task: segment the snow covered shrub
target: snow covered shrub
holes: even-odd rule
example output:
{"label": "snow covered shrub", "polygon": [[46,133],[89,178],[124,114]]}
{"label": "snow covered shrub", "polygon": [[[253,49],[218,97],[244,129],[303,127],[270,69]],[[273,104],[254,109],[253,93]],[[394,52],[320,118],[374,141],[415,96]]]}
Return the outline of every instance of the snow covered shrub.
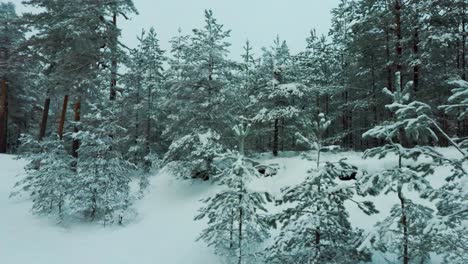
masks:
{"label": "snow covered shrub", "polygon": [[[264,240],[269,236],[269,221],[266,213],[267,211],[265,207],[266,203],[269,198],[268,194],[257,192],[250,189],[248,185],[249,181],[256,177],[261,177],[254,165],[255,161],[244,156],[243,151],[243,142],[239,146],[240,152],[233,152],[229,151],[225,154],[221,155],[221,159],[228,161],[231,165],[223,169],[213,176],[213,180],[222,186],[222,190],[213,196],[203,200],[205,204],[200,210],[194,220],[208,219],[208,227],[202,231],[198,239],[203,240],[210,246],[214,247],[216,254],[227,257],[226,258],[229,263],[254,263],[260,256],[259,247]],[[241,143],[246,135],[246,129],[242,126],[235,126],[236,135],[241,138]]]}
{"label": "snow covered shrub", "polygon": [[216,173],[212,165],[217,153],[221,152],[222,146],[218,143],[221,136],[212,130],[208,130],[203,133],[195,132],[174,141],[170,146],[168,151],[164,157],[163,164],[167,166],[174,171],[177,176],[184,178],[199,178],[205,180],[207,180]]}
{"label": "snow covered shrub", "polygon": [[39,214],[56,215],[62,220],[67,203],[68,193],[72,184],[73,174],[71,167],[72,157],[68,154],[63,145],[63,141],[59,140],[58,136],[47,137],[40,141],[35,140],[30,136],[26,136],[22,138],[23,148],[27,148],[29,151],[24,153],[21,157],[26,159],[30,162],[26,167],[26,176],[14,185],[21,189],[12,193],[13,196],[25,191],[31,196],[33,204],[32,211]]}

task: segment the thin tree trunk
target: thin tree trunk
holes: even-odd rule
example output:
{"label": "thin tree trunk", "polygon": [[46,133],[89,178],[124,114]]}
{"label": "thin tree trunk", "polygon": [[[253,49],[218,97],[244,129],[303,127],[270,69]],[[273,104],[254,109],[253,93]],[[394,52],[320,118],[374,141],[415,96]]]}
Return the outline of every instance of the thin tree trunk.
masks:
{"label": "thin tree trunk", "polygon": [[351,108],[348,112],[348,119],[349,137],[348,142],[350,148],[354,149],[355,147],[354,139],[353,122],[353,111]]}
{"label": "thin tree trunk", "polygon": [[[147,108],[146,126],[145,137],[145,155],[149,155],[151,151],[150,145],[151,147],[151,131],[152,123],[151,125],[152,111],[152,107],[151,109],[152,103],[152,88],[148,86],[148,92],[147,97],[148,95]],[[145,168],[148,172],[151,167],[151,163],[150,159],[145,159]]]}
{"label": "thin tree trunk", "polygon": [[[399,83],[396,84],[401,91],[404,89],[403,72],[402,56],[403,50],[402,43],[401,16],[401,12],[402,6],[400,0],[395,0],[394,4],[395,22],[395,34],[397,39],[395,48],[397,57],[396,60],[396,72],[400,74]],[[403,147],[409,147],[409,142],[407,139],[404,129],[400,127],[399,132],[399,140]]]}
{"label": "thin tree trunk", "polygon": [[0,96],[1,94],[0,101],[0,153],[6,153],[7,151],[7,147],[8,125],[8,88],[6,80],[2,80],[1,91]]}
{"label": "thin tree trunk", "polygon": [[387,87],[389,91],[394,92],[393,83],[393,79],[392,68],[390,65],[390,42],[390,34],[388,29],[387,27],[385,31],[386,37],[386,52],[387,70]]}
{"label": "thin tree trunk", "polygon": [[[419,60],[419,13],[417,9],[416,11],[415,24],[414,30],[413,41],[413,49],[414,59],[416,62],[413,67],[413,88],[414,92],[418,92],[419,86],[420,63]],[[418,2],[416,2],[417,6]]]}
{"label": "thin tree trunk", "polygon": [[63,101],[62,110],[60,118],[58,130],[58,134],[61,141],[63,139],[63,135],[64,127],[66,116],[67,109],[68,105],[69,95],[65,95]]}
{"label": "thin tree trunk", "polygon": [[319,228],[318,227],[316,231],[315,229],[315,243],[316,249],[315,258],[313,263],[321,263],[317,260],[320,258],[320,246],[321,236]]}
{"label": "thin tree trunk", "polygon": [[[74,106],[74,122],[80,122],[81,116],[81,98],[82,97],[78,96],[77,100]],[[72,146],[72,155],[74,158],[78,158],[78,151],[80,144],[79,140],[77,139],[73,139]],[[76,124],[74,126],[74,131],[75,133],[79,132],[79,126],[80,125]]]}
{"label": "thin tree trunk", "polygon": [[[330,96],[327,94],[325,94],[325,114],[328,118],[329,115],[330,101]],[[328,138],[330,134],[330,130],[328,128],[325,132],[325,138]]]}
{"label": "thin tree trunk", "polygon": [[402,192],[400,189],[398,192],[398,197],[400,201],[402,213],[401,222],[403,229],[403,264],[409,264],[409,257],[408,246],[409,242],[408,233],[407,219],[406,210],[405,198],[403,197]]}
{"label": "thin tree trunk", "polygon": [[234,225],[234,220],[235,212],[233,212],[235,211],[231,212],[231,216],[230,231],[230,240],[229,247],[230,249],[233,248],[233,241],[234,243],[233,239]]}
{"label": "thin tree trunk", "polygon": [[466,1],[463,1],[462,4],[462,50],[461,58],[462,70],[462,79],[466,81],[467,81],[466,64],[466,39],[467,35],[466,26]]}
{"label": "thin tree trunk", "polygon": [[274,121],[274,127],[273,144],[272,148],[273,150],[273,156],[278,156],[278,152],[279,128],[279,120],[277,117]]}
{"label": "thin tree trunk", "polygon": [[[316,250],[313,264],[314,263],[319,263],[318,259],[320,258],[320,248],[321,238],[320,229],[320,225],[316,227],[315,234],[315,244]],[[317,188],[318,186],[318,191],[319,195],[323,195],[321,192],[321,180],[322,179],[318,178],[318,183]],[[321,208],[319,205],[317,208],[317,212],[320,212]]]}
{"label": "thin tree trunk", "polygon": [[396,45],[395,47],[397,56],[396,63],[396,70],[398,73],[399,71],[401,76],[400,81],[401,88],[403,89],[403,74],[402,55],[403,51],[402,40],[401,12],[402,6],[400,0],[395,0],[395,4],[394,8],[395,14],[395,33],[397,41],[396,40]]}
{"label": "thin tree trunk", "polygon": [[[371,125],[375,126],[379,123],[378,119],[377,106],[377,91],[376,82],[375,69],[373,65],[371,70],[372,82],[372,93],[373,105],[372,109],[373,113],[373,124]],[[373,142],[372,144],[371,142],[371,146],[374,147],[378,145],[378,139],[374,139]],[[373,59],[374,62],[374,57],[372,57]],[[370,144],[369,140],[368,141]]]}
{"label": "thin tree trunk", "polygon": [[[116,56],[117,50],[117,39],[114,39],[115,43],[112,44],[113,50],[112,49],[111,69],[111,78],[110,95],[109,99],[112,101],[116,99],[116,95],[117,75],[117,60]],[[114,13],[112,19],[112,24],[116,31],[117,23],[117,15],[118,14]]]}
{"label": "thin tree trunk", "polygon": [[285,120],[283,116],[281,119],[281,138],[280,136],[281,144],[281,151],[284,151],[285,147],[285,137],[286,139],[285,132]]}
{"label": "thin tree trunk", "polygon": [[[239,253],[238,260],[238,264],[242,264],[242,242],[243,236],[242,232],[243,224],[243,211],[241,207],[239,207],[239,232],[238,243]],[[240,194],[239,197],[239,203],[242,203],[242,194]]]}
{"label": "thin tree trunk", "polygon": [[49,114],[50,102],[50,91],[47,91],[46,99],[45,100],[44,105],[41,122],[40,124],[40,128],[38,140],[40,141],[44,138],[46,131],[47,123]]}
{"label": "thin tree trunk", "polygon": [[140,120],[139,115],[139,106],[141,102],[140,101],[140,82],[141,84],[139,77],[138,78],[137,86],[136,99],[136,104],[138,107],[136,112],[135,110],[135,136],[134,134],[135,139],[135,143],[137,143],[137,140],[139,136],[139,129],[140,123],[139,125]]}

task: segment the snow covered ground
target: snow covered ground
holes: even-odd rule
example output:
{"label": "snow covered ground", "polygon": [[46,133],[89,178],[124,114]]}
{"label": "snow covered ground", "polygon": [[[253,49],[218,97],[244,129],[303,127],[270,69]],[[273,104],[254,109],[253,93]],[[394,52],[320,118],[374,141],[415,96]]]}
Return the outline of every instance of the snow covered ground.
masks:
{"label": "snow covered ground", "polygon": [[159,175],[153,178],[149,194],[142,200],[136,203],[136,208],[139,215],[134,222],[124,227],[114,226],[108,228],[98,224],[94,225],[74,225],[66,228],[55,226],[54,220],[32,215],[29,211],[32,203],[26,200],[8,198],[15,180],[15,175],[22,173],[24,162],[15,160],[12,156],[0,155],[0,206],[1,210],[0,223],[0,263],[5,264],[148,264],[172,264],[193,263],[216,264],[220,262],[202,242],[194,241],[203,227],[201,223],[192,220],[199,206],[198,200],[203,197],[208,186],[173,181],[169,175]]}
{"label": "snow covered ground", "polygon": [[[221,262],[204,243],[195,241],[203,226],[203,222],[196,222],[192,220],[201,204],[199,200],[213,193],[217,189],[209,183],[176,180],[168,173],[162,172],[152,177],[149,193],[134,206],[138,214],[136,220],[124,227],[115,226],[107,227],[96,224],[75,224],[64,227],[56,226],[53,219],[32,215],[29,211],[32,203],[26,198],[8,198],[17,176],[23,173],[24,162],[8,155],[0,155],[0,264],[82,264],[86,263],[113,264],[183,264],[190,263],[217,264]],[[315,162],[305,161],[295,154],[279,158],[266,158],[269,163],[277,163],[280,168],[278,175],[257,180],[252,183],[254,188],[271,192],[274,195],[279,195],[281,188],[301,182],[308,168],[314,166]],[[381,214],[367,217],[350,203],[349,207],[352,225],[368,230],[375,222],[383,219],[397,200],[391,194],[373,200]],[[338,154],[324,154],[324,160],[336,160],[345,157],[353,164],[368,170],[375,170],[396,165],[396,159],[376,160],[361,160],[362,153],[354,152],[347,152]],[[430,180],[436,188],[443,182],[444,171],[439,171]],[[451,149],[444,149],[443,152],[451,156],[457,157],[457,153]],[[415,194],[409,197],[417,199]],[[436,259],[433,263],[440,263]],[[376,257],[375,263],[379,262]]]}

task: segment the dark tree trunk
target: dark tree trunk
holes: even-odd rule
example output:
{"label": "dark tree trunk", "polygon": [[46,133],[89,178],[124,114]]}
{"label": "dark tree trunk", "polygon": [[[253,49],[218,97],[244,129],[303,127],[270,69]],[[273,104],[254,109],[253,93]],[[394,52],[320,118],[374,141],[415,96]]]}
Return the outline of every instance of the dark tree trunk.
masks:
{"label": "dark tree trunk", "polygon": [[393,83],[393,77],[392,68],[390,65],[391,56],[390,49],[390,34],[388,29],[387,27],[385,31],[386,37],[386,52],[387,70],[387,87],[389,91],[394,92]]}
{"label": "dark tree trunk", "polygon": [[2,80],[0,98],[0,153],[6,153],[7,151],[7,147],[8,125],[8,89],[6,80]]}
{"label": "dark tree trunk", "polygon": [[[134,138],[136,144],[139,136],[140,123],[139,110],[135,111],[135,133]],[[140,97],[140,84],[141,82],[138,76],[137,86],[136,99],[136,105],[139,106],[141,102]]]}
{"label": "dark tree trunk", "polygon": [[[402,7],[401,0],[395,0],[394,4],[395,26],[396,45],[395,48],[397,57],[396,60],[396,71],[400,73],[399,89],[403,90],[404,86],[403,75],[402,69],[403,71],[402,56],[403,52],[402,39],[401,13]],[[405,132],[403,128],[400,128],[398,136],[399,140],[403,147],[408,147],[409,143]]]}
{"label": "dark tree trunk", "polygon": [[401,15],[401,10],[402,8],[400,0],[395,0],[394,4],[395,4],[394,8],[395,16],[395,28],[396,44],[395,48],[397,56],[396,61],[396,72],[400,72],[401,76],[400,81],[400,87],[403,88],[403,74],[402,69],[403,71],[402,58],[403,48],[402,44]]}
{"label": "dark tree trunk", "polygon": [[[239,230],[238,235],[239,233],[238,242],[238,248],[239,252],[238,259],[238,264],[242,264],[242,246],[243,234],[242,230],[243,226],[243,212],[242,207],[239,207]],[[239,197],[239,203],[242,203],[242,194],[240,194]]]}
{"label": "dark tree trunk", "polygon": [[345,135],[343,139],[343,146],[348,148],[353,146],[353,134],[351,128],[352,130],[352,110],[350,110],[348,105],[349,101],[349,94],[346,90],[343,94],[344,103],[342,117],[342,124]]}
{"label": "dark tree trunk", "polygon": [[462,70],[462,79],[466,81],[467,81],[466,64],[466,39],[467,35],[466,26],[466,15],[467,17],[466,10],[466,1],[463,1],[462,4],[462,50],[461,58]]}
{"label": "dark tree trunk", "polygon": [[62,111],[61,114],[59,122],[58,133],[60,139],[62,140],[63,138],[64,124],[65,124],[67,108],[68,106],[69,95],[65,95],[63,99]]}
{"label": "dark tree trunk", "polygon": [[349,131],[348,140],[348,147],[351,148],[355,148],[354,138],[353,125],[353,111],[354,110],[350,109],[348,111],[348,127]]}
{"label": "dark tree trunk", "polygon": [[38,140],[40,141],[44,138],[46,131],[47,123],[49,114],[50,102],[50,93],[48,90],[47,95],[47,96],[45,100],[44,105],[41,122],[40,124],[40,128]]}
{"label": "dark tree trunk", "polygon": [[[78,96],[77,100],[74,106],[74,122],[76,122],[76,123],[74,126],[74,131],[75,133],[79,132],[79,124],[77,124],[79,121],[80,123],[81,115],[81,98],[82,97]],[[78,151],[80,144],[79,140],[77,139],[73,139],[72,146],[72,155],[74,158],[78,158]]]}
{"label": "dark tree trunk", "polygon": [[419,87],[420,73],[419,51],[419,27],[418,23],[419,17],[418,10],[416,13],[415,23],[416,23],[414,30],[413,43],[413,47],[414,59],[418,61],[413,65],[413,88],[414,92],[418,92]]}
{"label": "dark tree trunk", "polygon": [[[145,155],[149,155],[151,151],[150,147],[151,143],[151,132],[152,124],[151,120],[152,116],[151,113],[152,113],[151,109],[152,101],[152,91],[151,87],[148,87],[148,97],[147,112],[146,123],[145,140]],[[148,158],[145,161],[145,170],[149,170],[151,166],[151,162]]]}
{"label": "dark tree trunk", "polygon": [[[116,95],[117,75],[117,57],[116,59],[117,53],[117,39],[115,39],[113,45],[112,43],[113,50],[111,51],[112,53],[111,66],[111,80],[110,91],[110,95],[109,99],[112,101],[116,99]],[[114,13],[112,19],[112,24],[116,31],[117,23],[117,15],[118,14]]]}
{"label": "dark tree trunk", "polygon": [[233,212],[235,211],[231,212],[231,216],[230,231],[230,240],[229,247],[230,249],[233,248],[233,243],[234,243],[233,239],[234,233],[234,222],[235,212]]}
{"label": "dark tree trunk", "polygon": [[[371,70],[372,84],[372,98],[373,102],[372,103],[373,121],[371,125],[374,126],[375,126],[379,123],[377,109],[378,104],[377,103],[377,95],[376,78],[375,69],[373,65]],[[371,144],[368,139],[368,141],[371,146],[372,147],[376,147],[378,144],[378,139],[374,138]],[[374,62],[374,55],[372,58]]]}
{"label": "dark tree trunk", "polygon": [[320,262],[318,260],[320,257],[320,248],[321,236],[319,228],[318,227],[316,231],[315,229],[315,248],[316,246],[315,260],[316,262]]}
{"label": "dark tree trunk", "polygon": [[273,154],[275,157],[278,156],[279,134],[279,120],[277,117],[274,121],[274,126],[273,143],[272,149]]}
{"label": "dark tree trunk", "polygon": [[280,136],[281,144],[281,151],[284,151],[285,149],[285,138],[286,140],[285,131],[285,120],[284,118],[285,117],[281,118],[281,138]]}

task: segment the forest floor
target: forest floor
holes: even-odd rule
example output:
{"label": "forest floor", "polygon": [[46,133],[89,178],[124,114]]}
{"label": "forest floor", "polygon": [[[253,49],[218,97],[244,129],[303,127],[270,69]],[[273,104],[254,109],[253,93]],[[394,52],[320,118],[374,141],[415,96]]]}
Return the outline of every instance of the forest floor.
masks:
{"label": "forest floor", "polygon": [[[55,219],[30,214],[31,202],[27,197],[8,198],[11,192],[18,175],[24,174],[23,167],[26,163],[9,155],[0,155],[0,263],[7,264],[134,264],[215,264],[222,263],[203,242],[195,242],[205,223],[201,221],[192,221],[201,205],[200,200],[216,192],[217,187],[209,182],[183,181],[174,178],[171,174],[164,170],[151,177],[151,184],[145,197],[135,203],[136,218],[123,227],[119,226],[104,226],[97,224],[83,224],[69,223],[57,225]],[[268,153],[261,156],[266,163],[276,164],[280,168],[277,175],[254,180],[251,184],[252,189],[267,191],[278,197],[282,188],[300,183],[305,177],[308,169],[315,166],[315,162],[302,159],[297,153],[283,153],[283,157],[273,158]],[[367,216],[351,203],[347,205],[350,215],[351,224],[368,231],[377,221],[383,220],[393,205],[399,201],[394,193],[377,197],[366,198],[373,201],[380,213],[372,216]],[[337,161],[342,158],[347,158],[350,163],[362,169],[370,171],[393,167],[398,163],[396,158],[361,160],[362,152],[343,152],[336,154],[323,154],[323,161]],[[434,187],[439,187],[444,181],[444,176],[449,172],[442,169],[429,178]],[[439,149],[448,156],[458,157],[454,149]],[[415,193],[409,193],[408,197],[424,204],[429,204],[419,199]],[[382,263],[379,256],[375,256],[373,263]],[[272,212],[280,210],[271,205]],[[434,263],[440,263],[435,258]]]}

